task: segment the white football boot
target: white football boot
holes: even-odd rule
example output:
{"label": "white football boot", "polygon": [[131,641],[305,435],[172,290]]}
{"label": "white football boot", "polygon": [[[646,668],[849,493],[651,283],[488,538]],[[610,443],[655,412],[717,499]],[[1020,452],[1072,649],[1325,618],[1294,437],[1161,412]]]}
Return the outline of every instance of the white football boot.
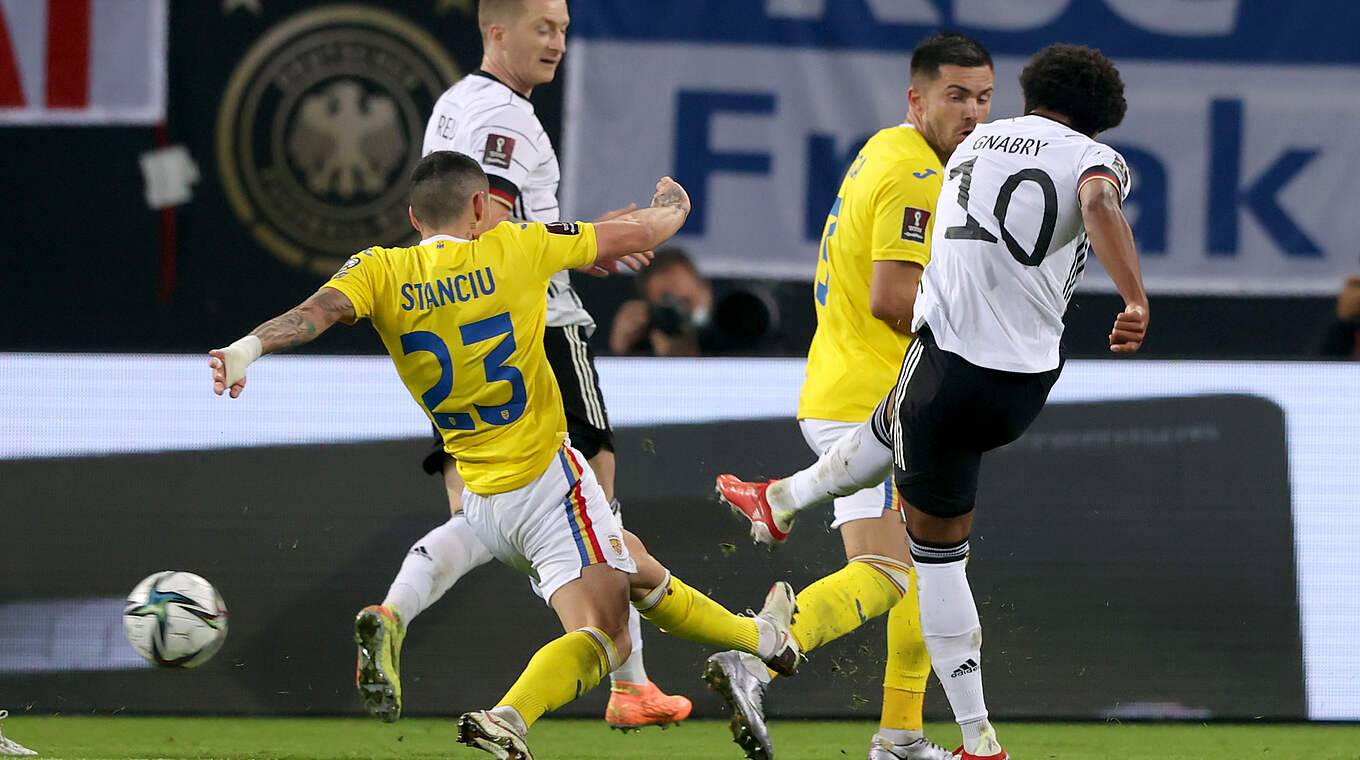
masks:
{"label": "white football boot", "polygon": [[480,710],[463,714],[459,719],[458,730],[458,741],[491,754],[499,760],[534,760],[526,742],[524,734],[505,720],[488,710]]}
{"label": "white football boot", "polygon": [[[21,756],[28,756],[37,755],[37,752],[6,738],[0,733],[0,755]],[[3,721],[8,715],[8,710],[0,710],[0,721]]]}
{"label": "white football boot", "polygon": [[771,760],[773,753],[772,742],[765,724],[763,701],[771,677],[763,661],[752,655],[736,651],[726,651],[709,657],[702,676],[710,689],[720,694],[731,710],[730,728],[734,742],[740,746],[749,760]]}
{"label": "white football boot", "polygon": [[954,753],[924,737],[905,744],[895,744],[881,736],[874,734],[868,753],[868,760],[954,760]]}

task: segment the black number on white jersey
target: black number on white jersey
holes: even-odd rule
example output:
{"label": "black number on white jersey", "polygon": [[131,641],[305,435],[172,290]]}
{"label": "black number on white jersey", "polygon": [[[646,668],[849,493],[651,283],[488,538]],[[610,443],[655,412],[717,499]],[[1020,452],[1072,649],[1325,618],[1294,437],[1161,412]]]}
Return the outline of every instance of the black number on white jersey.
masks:
{"label": "black number on white jersey", "polygon": [[[1057,192],[1054,182],[1046,172],[1037,168],[1027,168],[1009,176],[999,190],[993,212],[1008,250],[1016,261],[1025,266],[1039,266],[1047,254],[1055,230],[1057,217]],[[1040,186],[1044,200],[1044,211],[1040,229],[1033,250],[1027,252],[1007,229],[1005,223],[1012,196],[1021,184],[1029,180]],[[993,243],[998,239],[981,226],[977,220],[968,213],[968,203],[973,169],[977,160],[975,156],[951,169],[948,178],[961,177],[957,201],[967,214],[965,224],[952,226],[945,230],[945,238],[975,240]]]}
{"label": "black number on white jersey", "polygon": [[[1039,266],[1047,254],[1055,230],[1057,215],[1057,192],[1053,181],[1047,173],[1037,168],[1026,168],[1008,177],[999,190],[994,211],[1002,236],[1013,258],[1024,266]],[[1044,201],[1044,213],[1033,251],[1027,252],[1006,229],[1005,221],[1012,195],[1022,182],[1033,181],[1042,189]]]}
{"label": "black number on white jersey", "polygon": [[945,239],[953,239],[980,240],[986,242],[997,242],[997,238],[982,227],[977,220],[968,213],[968,203],[971,185],[972,173],[977,158],[973,157],[950,170],[948,180],[961,176],[957,201],[961,207],[965,210],[966,220],[964,225],[951,226],[945,230]]}

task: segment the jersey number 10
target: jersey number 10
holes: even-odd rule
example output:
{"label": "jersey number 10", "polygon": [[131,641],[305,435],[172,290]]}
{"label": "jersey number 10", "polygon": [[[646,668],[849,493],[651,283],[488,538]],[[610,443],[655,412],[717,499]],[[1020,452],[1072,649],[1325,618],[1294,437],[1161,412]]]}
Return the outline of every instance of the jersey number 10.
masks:
{"label": "jersey number 10", "polygon": [[[1008,250],[1015,260],[1025,266],[1039,266],[1047,254],[1056,227],[1057,205],[1057,192],[1053,181],[1047,173],[1037,168],[1026,168],[1008,177],[1000,187],[993,212]],[[1019,186],[1026,181],[1034,182],[1042,191],[1044,203],[1043,217],[1033,251],[1026,251],[1006,228],[1005,223],[1012,196]],[[973,157],[951,169],[948,176],[949,181],[961,176],[957,201],[967,214],[965,224],[948,227],[945,231],[945,239],[979,240],[991,243],[997,242],[997,238],[983,227],[968,211],[972,174],[977,158]]]}

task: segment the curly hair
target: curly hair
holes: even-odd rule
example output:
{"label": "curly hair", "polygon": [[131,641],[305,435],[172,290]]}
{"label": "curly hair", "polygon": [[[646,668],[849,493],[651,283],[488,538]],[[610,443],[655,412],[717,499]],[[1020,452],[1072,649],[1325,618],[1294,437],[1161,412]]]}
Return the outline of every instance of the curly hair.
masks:
{"label": "curly hair", "polygon": [[1019,78],[1025,102],[1024,110],[1027,114],[1037,108],[1043,108],[1068,117],[1073,129],[1088,136],[1116,127],[1122,122],[1127,109],[1123,82],[1115,65],[1097,50],[1085,46],[1066,44],[1053,44],[1038,52],[1025,67]]}

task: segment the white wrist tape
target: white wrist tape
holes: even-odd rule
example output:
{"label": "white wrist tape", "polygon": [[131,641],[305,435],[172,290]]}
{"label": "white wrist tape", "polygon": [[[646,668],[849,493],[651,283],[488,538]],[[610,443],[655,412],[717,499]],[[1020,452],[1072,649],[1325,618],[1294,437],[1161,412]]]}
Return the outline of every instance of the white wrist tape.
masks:
{"label": "white wrist tape", "polygon": [[221,349],[225,358],[225,364],[224,371],[228,388],[241,380],[245,377],[246,367],[262,355],[262,343],[256,335],[248,335]]}

